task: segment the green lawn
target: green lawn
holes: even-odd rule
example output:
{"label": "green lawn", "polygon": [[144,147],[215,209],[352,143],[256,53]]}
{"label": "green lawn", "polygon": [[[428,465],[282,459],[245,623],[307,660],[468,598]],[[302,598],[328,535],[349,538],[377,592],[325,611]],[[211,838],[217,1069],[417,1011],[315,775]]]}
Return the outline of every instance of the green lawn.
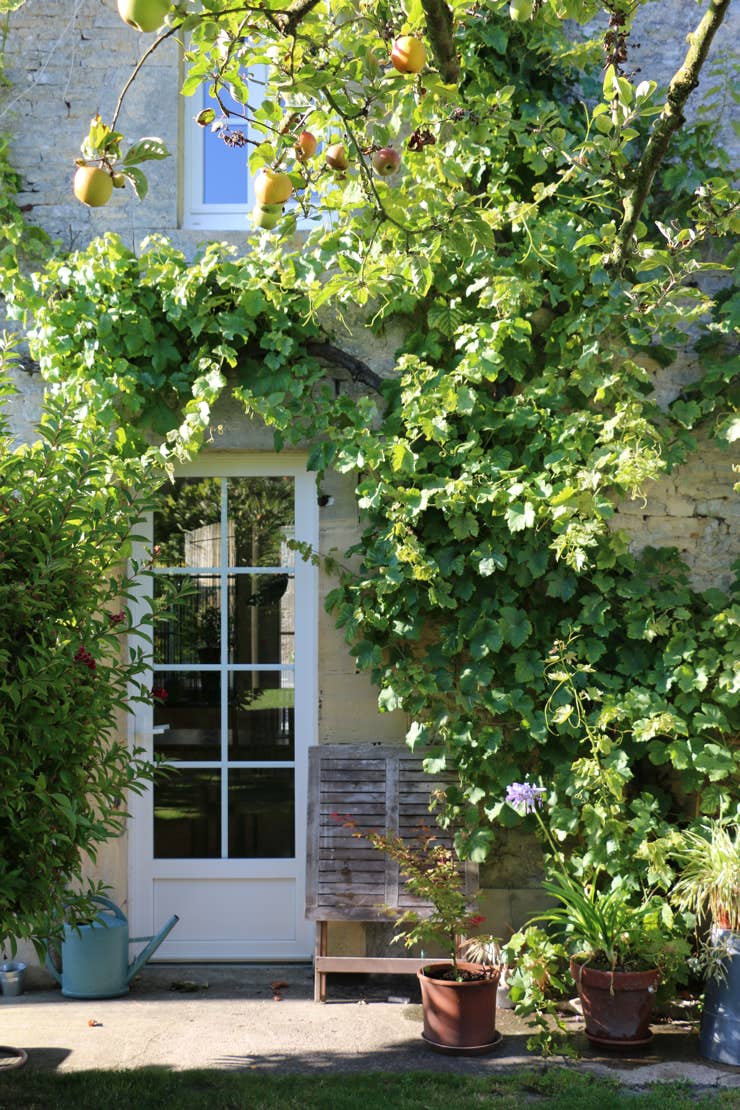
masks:
{"label": "green lawn", "polygon": [[403,1073],[396,1075],[343,1074],[323,1077],[206,1070],[175,1072],[151,1068],[116,1072],[97,1071],[62,1074],[35,1072],[27,1067],[0,1075],[0,1109],[5,1110],[110,1110],[229,1110],[243,1108],[250,1110],[387,1110],[391,1108],[434,1110],[491,1107],[501,1110],[523,1110],[540,1105],[548,1110],[610,1110],[614,1107],[647,1110],[683,1110],[687,1108],[736,1108],[740,1105],[739,1091],[696,1093],[691,1087],[679,1084],[658,1084],[639,1092],[622,1091],[616,1084],[571,1069],[544,1066],[534,1070],[473,1078],[449,1074]]}

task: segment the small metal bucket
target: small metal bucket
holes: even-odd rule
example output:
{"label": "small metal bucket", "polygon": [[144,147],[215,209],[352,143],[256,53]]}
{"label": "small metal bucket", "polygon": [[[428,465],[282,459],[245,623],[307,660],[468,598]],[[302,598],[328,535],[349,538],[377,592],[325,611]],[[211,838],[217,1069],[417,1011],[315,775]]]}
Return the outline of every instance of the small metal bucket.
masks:
{"label": "small metal bucket", "polygon": [[0,986],[3,996],[18,996],[23,993],[25,980],[26,964],[20,961],[6,961],[0,965]]}

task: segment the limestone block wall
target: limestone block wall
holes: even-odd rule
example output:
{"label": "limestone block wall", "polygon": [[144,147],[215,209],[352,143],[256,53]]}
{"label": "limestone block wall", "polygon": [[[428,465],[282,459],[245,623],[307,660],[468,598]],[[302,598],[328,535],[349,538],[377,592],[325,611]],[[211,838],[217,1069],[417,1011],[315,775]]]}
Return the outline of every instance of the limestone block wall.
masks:
{"label": "limestone block wall", "polygon": [[[634,83],[649,79],[657,81],[659,86],[666,86],[684,59],[688,45],[688,37],[699,21],[704,7],[690,0],[660,0],[660,3],[648,3],[637,11],[629,41],[625,71]],[[703,71],[699,89],[687,106],[687,116],[693,117],[704,96],[712,87],[724,84],[724,91],[714,101],[719,106],[720,142],[726,149],[737,148],[737,137],[734,131],[729,96],[732,78],[722,74],[731,62],[740,34],[740,10],[734,5],[728,12],[718,35],[712,45],[708,65]],[[589,24],[588,33],[605,31],[609,17],[603,13]]]}
{"label": "limestone block wall", "polygon": [[[632,537],[631,548],[637,552],[648,546],[677,548],[690,569],[691,584],[699,591],[711,587],[728,588],[733,576],[732,565],[740,556],[740,498],[734,488],[740,478],[740,453],[736,446],[710,439],[706,430],[698,436],[698,446],[685,463],[661,479],[647,485],[641,496],[625,500],[618,505],[612,525]],[[643,365],[652,374],[655,400],[663,408],[667,408],[687,385],[700,376],[700,369],[691,351],[687,349],[677,361],[664,372],[650,359],[643,359]]]}
{"label": "limestone block wall", "polygon": [[[117,191],[105,210],[86,209],[72,196],[71,187],[75,159],[92,117],[97,111],[107,123],[111,121],[118,93],[152,36],[140,36],[125,26],[118,15],[114,0],[30,0],[10,17],[6,51],[7,72],[12,88],[0,112],[0,128],[13,134],[12,157],[25,182],[19,202],[29,207],[28,218],[46,229],[65,248],[82,247],[94,236],[112,229],[134,247],[149,233],[177,229],[177,157],[151,165],[149,172],[151,194],[145,204],[135,201],[129,189]],[[159,135],[176,155],[180,123],[180,99],[177,92],[178,47],[168,42],[148,63],[139,82],[132,87],[118,126],[131,141],[145,135]]]}
{"label": "limestone block wall", "polygon": [[738,453],[728,448],[723,450],[715,443],[704,442],[687,463],[660,481],[651,484],[645,491],[645,498],[636,498],[619,505],[614,523],[633,537],[632,548],[639,551],[646,546],[676,547],[691,570],[692,585],[699,590],[711,587],[727,588],[732,580],[732,562],[740,557],[740,499],[732,487],[737,478]]}
{"label": "limestone block wall", "polygon": [[34,437],[34,429],[40,413],[43,393],[43,384],[39,375],[32,375],[21,370],[14,370],[10,375],[17,391],[10,399],[5,409],[10,429],[18,441],[30,442]]}

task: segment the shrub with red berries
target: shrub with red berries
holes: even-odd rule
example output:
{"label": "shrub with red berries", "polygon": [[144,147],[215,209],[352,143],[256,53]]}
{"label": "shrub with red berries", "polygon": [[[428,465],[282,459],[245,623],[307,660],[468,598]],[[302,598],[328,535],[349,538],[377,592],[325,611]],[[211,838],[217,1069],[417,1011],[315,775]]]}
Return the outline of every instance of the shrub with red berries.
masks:
{"label": "shrub with red berries", "polygon": [[80,646],[74,656],[74,661],[81,664],[94,672],[96,669],[96,662],[91,653],[86,650],[84,646]]}

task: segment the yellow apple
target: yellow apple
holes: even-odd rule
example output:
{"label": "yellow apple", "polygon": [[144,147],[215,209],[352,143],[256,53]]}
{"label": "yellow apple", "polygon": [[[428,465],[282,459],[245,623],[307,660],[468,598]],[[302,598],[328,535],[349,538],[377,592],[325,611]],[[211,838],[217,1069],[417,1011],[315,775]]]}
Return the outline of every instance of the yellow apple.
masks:
{"label": "yellow apple", "polygon": [[165,17],[172,7],[170,0],[117,0],[118,11],[120,16],[128,25],[141,32],[152,32],[158,30],[163,24]]}
{"label": "yellow apple", "polygon": [[341,143],[336,143],[331,145],[326,149],[325,156],[327,165],[332,169],[340,172],[347,169],[349,162],[348,155],[345,146]]}
{"label": "yellow apple", "polygon": [[97,207],[105,205],[111,198],[113,187],[113,178],[109,173],[102,169],[90,166],[79,166],[73,180],[73,191],[76,198],[89,207]]}
{"label": "yellow apple", "polygon": [[263,168],[256,177],[254,184],[254,194],[257,204],[261,206],[280,205],[288,200],[293,190],[293,186],[288,174],[267,168]]}
{"label": "yellow apple", "polygon": [[391,62],[398,71],[405,74],[418,74],[423,68],[426,62],[426,51],[424,45],[418,38],[408,36],[401,36],[394,41],[391,53]]}

